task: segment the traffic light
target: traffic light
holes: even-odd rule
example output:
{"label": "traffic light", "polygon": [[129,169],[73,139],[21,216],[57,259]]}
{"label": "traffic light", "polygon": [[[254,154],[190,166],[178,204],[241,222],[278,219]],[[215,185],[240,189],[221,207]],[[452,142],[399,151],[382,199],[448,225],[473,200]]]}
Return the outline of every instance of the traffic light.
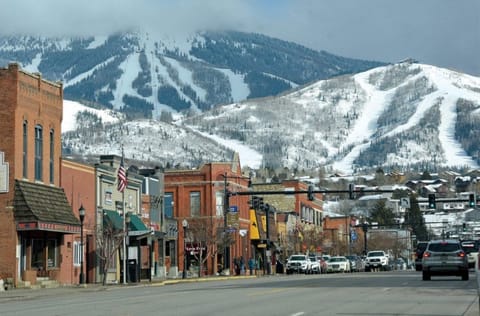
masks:
{"label": "traffic light", "polygon": [[313,185],[309,185],[308,187],[308,191],[307,196],[309,201],[313,201],[314,199],[314,187]]}
{"label": "traffic light", "polygon": [[259,201],[259,197],[257,196],[252,196],[251,201],[251,208],[256,210],[258,209]]}
{"label": "traffic light", "polygon": [[431,209],[436,209],[436,205],[435,194],[428,194],[428,208]]}
{"label": "traffic light", "polygon": [[462,229],[465,233],[466,229],[466,223],[462,223]]}
{"label": "traffic light", "polygon": [[475,201],[475,194],[471,193],[473,194],[469,194],[469,207],[473,207],[471,208],[475,207],[476,202]]}
{"label": "traffic light", "polygon": [[352,183],[350,183],[349,186],[349,199],[353,200],[354,198],[355,200],[354,191],[354,186],[356,186]]}

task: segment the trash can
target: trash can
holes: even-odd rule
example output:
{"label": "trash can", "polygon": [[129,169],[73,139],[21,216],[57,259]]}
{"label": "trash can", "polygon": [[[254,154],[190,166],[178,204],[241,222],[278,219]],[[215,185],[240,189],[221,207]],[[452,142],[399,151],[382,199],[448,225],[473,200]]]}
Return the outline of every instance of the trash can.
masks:
{"label": "trash can", "polygon": [[134,283],[138,282],[137,260],[135,259],[129,259],[128,262],[128,281],[132,283]]}

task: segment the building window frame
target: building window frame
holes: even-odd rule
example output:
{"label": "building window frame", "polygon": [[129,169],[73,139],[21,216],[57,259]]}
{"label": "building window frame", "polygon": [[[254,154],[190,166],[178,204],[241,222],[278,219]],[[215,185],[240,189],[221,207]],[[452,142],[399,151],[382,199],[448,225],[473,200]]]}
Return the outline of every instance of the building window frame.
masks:
{"label": "building window frame", "polygon": [[43,129],[41,125],[36,125],[35,128],[35,180],[42,181],[43,177],[43,167],[42,169],[43,163]]}
{"label": "building window frame", "polygon": [[49,171],[50,183],[54,183],[54,175],[55,177],[54,168],[54,148],[55,142],[54,140],[55,134],[53,129],[51,129],[50,132],[50,152],[49,167],[50,167]]}
{"label": "building window frame", "polygon": [[201,196],[200,191],[191,191],[190,194],[190,216],[193,217],[197,217],[201,215]]}
{"label": "building window frame", "polygon": [[73,244],[73,265],[76,267],[80,267],[81,265],[81,261],[83,252],[82,249],[83,247],[80,241],[74,241]]}
{"label": "building window frame", "polygon": [[28,178],[28,121],[24,119],[23,124],[23,155],[22,160],[23,170],[22,172],[23,178]]}

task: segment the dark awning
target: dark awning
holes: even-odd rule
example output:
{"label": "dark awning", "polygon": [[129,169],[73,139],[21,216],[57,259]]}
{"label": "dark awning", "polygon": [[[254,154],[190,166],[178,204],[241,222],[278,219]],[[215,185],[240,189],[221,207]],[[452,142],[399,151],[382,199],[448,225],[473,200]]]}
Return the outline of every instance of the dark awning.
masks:
{"label": "dark awning", "polygon": [[62,188],[35,183],[19,180],[15,180],[14,199],[13,205],[15,219],[18,231],[38,230],[68,233],[80,233],[80,220],[74,215],[71,207]]}
{"label": "dark awning", "polygon": [[103,223],[104,227],[110,227],[114,230],[121,231],[123,231],[123,219],[117,211],[107,210],[103,210]]}
{"label": "dark awning", "polygon": [[130,236],[135,236],[150,235],[152,232],[152,230],[148,229],[141,219],[137,215],[131,214],[130,217],[130,222],[128,234]]}

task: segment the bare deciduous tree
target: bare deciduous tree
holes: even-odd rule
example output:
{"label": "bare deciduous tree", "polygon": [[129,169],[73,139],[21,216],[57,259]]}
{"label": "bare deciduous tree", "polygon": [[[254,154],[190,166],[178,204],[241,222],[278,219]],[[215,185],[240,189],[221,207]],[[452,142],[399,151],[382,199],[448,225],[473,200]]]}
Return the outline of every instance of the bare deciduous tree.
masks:
{"label": "bare deciduous tree", "polygon": [[123,242],[124,236],[123,230],[119,230],[115,228],[112,222],[105,220],[103,225],[98,225],[95,233],[96,245],[96,253],[101,262],[102,280],[102,284],[106,286],[108,268],[109,269],[115,261],[117,252],[120,248]]}
{"label": "bare deciduous tree", "polygon": [[199,264],[199,276],[203,275],[202,274],[203,267],[209,258],[214,258],[218,253],[222,253],[224,248],[233,244],[234,243],[233,234],[223,233],[223,220],[212,217],[196,217],[188,219],[188,242],[196,246],[192,253]]}

